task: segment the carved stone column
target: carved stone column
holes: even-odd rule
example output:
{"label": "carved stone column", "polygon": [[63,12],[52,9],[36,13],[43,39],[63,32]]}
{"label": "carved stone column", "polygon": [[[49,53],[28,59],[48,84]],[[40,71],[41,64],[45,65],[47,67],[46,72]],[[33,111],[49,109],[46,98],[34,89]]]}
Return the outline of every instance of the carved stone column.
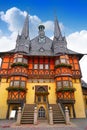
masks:
{"label": "carved stone column", "polygon": [[21,107],[19,107],[17,116],[17,120],[16,124],[19,125],[21,124],[21,116],[22,110],[21,112]]}
{"label": "carved stone column", "polygon": [[65,111],[66,123],[68,126],[70,124],[70,120],[68,107],[65,107]]}
{"label": "carved stone column", "polygon": [[36,106],[34,109],[34,125],[37,125],[37,119],[38,115],[37,108]]}
{"label": "carved stone column", "polygon": [[52,107],[49,107],[49,124],[52,125],[53,125],[53,114]]}

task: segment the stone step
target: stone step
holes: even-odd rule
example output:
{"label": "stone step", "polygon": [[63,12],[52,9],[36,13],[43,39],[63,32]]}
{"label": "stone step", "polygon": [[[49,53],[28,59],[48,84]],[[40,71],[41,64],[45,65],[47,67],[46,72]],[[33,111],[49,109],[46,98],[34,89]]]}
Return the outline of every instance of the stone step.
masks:
{"label": "stone step", "polygon": [[27,112],[25,111],[22,113],[27,114],[33,114],[35,112],[29,112],[31,111]]}
{"label": "stone step", "polygon": [[22,118],[21,121],[29,121],[27,120],[32,121],[33,121],[33,118]]}
{"label": "stone step", "polygon": [[22,114],[21,120],[21,124],[33,124],[34,120],[34,105],[32,104],[25,104],[24,110]]}
{"label": "stone step", "polygon": [[54,115],[53,113],[53,117],[62,118],[63,117],[64,119],[63,115]]}
{"label": "stone step", "polygon": [[54,117],[53,120],[64,120],[63,116],[62,118]]}
{"label": "stone step", "polygon": [[63,115],[61,111],[59,106],[57,105],[59,104],[50,104],[51,108],[52,106],[53,114],[53,122],[54,124],[61,123],[65,123],[65,120]]}
{"label": "stone step", "polygon": [[33,116],[28,116],[24,115],[20,118],[22,119],[23,118],[34,118],[34,114]]}
{"label": "stone step", "polygon": [[24,114],[21,116],[27,116],[25,117],[34,116],[34,114],[33,114]]}
{"label": "stone step", "polygon": [[33,124],[33,121],[21,121],[21,124]]}
{"label": "stone step", "polygon": [[62,121],[55,120],[57,121],[53,121],[55,125],[56,124],[61,123],[65,123],[65,121],[60,120]]}

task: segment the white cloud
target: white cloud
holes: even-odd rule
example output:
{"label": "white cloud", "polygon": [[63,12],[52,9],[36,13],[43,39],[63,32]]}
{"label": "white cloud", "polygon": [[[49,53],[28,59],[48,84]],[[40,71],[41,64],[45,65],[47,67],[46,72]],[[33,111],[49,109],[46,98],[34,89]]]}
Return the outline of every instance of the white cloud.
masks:
{"label": "white cloud", "polygon": [[[47,30],[54,31],[54,22],[52,21],[47,21],[43,23],[46,29],[47,32]],[[63,23],[60,22],[59,25],[61,29],[61,31],[64,30],[64,26]]]}
{"label": "white cloud", "polygon": [[[15,7],[12,8],[7,10],[5,14],[2,10],[0,13],[0,16],[1,20],[2,20],[6,23],[8,24],[8,30],[12,32],[17,32],[21,33],[22,27],[23,29],[23,25],[27,12],[26,11],[22,11],[19,9]],[[29,15],[30,27],[29,26],[30,30],[30,36],[31,38],[35,36],[37,34],[38,30],[38,28],[37,28],[39,24],[41,21],[36,15],[33,16]]]}
{"label": "white cloud", "polygon": [[86,55],[81,59],[80,64],[82,72],[82,79],[87,82],[87,55]]}
{"label": "white cloud", "polygon": [[35,24],[38,25],[41,21],[36,15],[32,16],[30,14],[29,18],[30,22],[35,25]]}
{"label": "white cloud", "polygon": [[46,31],[49,30],[53,31],[54,29],[54,25],[53,21],[47,21],[42,24],[45,26]]}
{"label": "white cloud", "polygon": [[0,38],[2,35],[2,31],[0,29]]}
{"label": "white cloud", "polygon": [[73,33],[68,36],[67,39],[68,44],[68,48],[70,48],[75,51],[82,53],[87,53],[87,30],[81,30],[83,31]]}
{"label": "white cloud", "polygon": [[29,34],[31,39],[37,35],[38,33],[38,26],[41,22],[40,17],[39,19],[36,15],[32,16],[30,14],[29,19]]}
{"label": "white cloud", "polygon": [[9,36],[2,36],[0,39],[0,50],[1,52],[11,50],[15,48],[16,40],[16,38],[17,34],[15,32],[13,33]]}
{"label": "white cloud", "polygon": [[[87,54],[87,30],[81,30],[83,31],[73,33],[68,36],[67,35],[68,48],[72,49],[72,50],[80,53]],[[82,74],[83,77],[82,77],[87,83],[87,56],[85,56],[81,59],[80,63]]]}
{"label": "white cloud", "polygon": [[[7,25],[8,23],[8,28],[5,30],[9,30],[11,33],[9,35],[5,35],[3,34],[3,30],[0,30],[0,51],[7,51],[12,49],[15,48],[16,40],[16,39],[18,32],[18,30],[20,34],[23,27],[23,24],[27,13],[25,12],[27,11],[22,11],[19,9],[15,7],[12,8],[7,10],[6,13],[2,11],[0,13],[0,19],[6,23]],[[30,30],[31,34],[30,32],[30,37],[34,37],[38,31],[37,29],[36,31],[36,28],[39,24],[41,21],[36,15],[32,16],[31,15],[29,16],[30,24],[29,22],[30,26]]]}
{"label": "white cloud", "polygon": [[17,31],[20,30],[24,20],[24,16],[25,17],[27,13],[25,11],[21,11],[21,10],[15,7],[12,8],[7,10],[6,13],[2,12],[0,13],[1,15],[1,19],[8,24],[8,28],[11,32],[15,31],[19,32]]}
{"label": "white cloud", "polygon": [[[9,9],[5,12],[1,11],[0,14],[0,19],[3,20],[7,25],[8,23],[8,27],[7,29],[11,32],[13,33],[14,32],[18,33],[17,32],[21,33],[21,31],[23,27],[24,20],[27,13],[26,11],[22,11],[19,9],[15,7]],[[41,22],[42,23],[46,26],[45,27],[46,34],[52,36],[53,34],[54,26],[54,22],[52,21],[48,21],[42,22],[40,18],[38,16],[34,15],[33,16],[29,15],[29,24],[30,34],[30,38],[31,38],[35,37],[38,33],[38,26]],[[61,23],[59,23],[61,30],[64,28],[63,24]]]}

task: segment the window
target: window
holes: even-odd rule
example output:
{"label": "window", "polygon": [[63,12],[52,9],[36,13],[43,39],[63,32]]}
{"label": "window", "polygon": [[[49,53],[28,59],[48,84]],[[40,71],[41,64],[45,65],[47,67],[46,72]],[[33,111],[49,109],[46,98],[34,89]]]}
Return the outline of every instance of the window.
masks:
{"label": "window", "polygon": [[58,83],[57,81],[57,86],[59,90],[62,86],[62,84],[60,80]]}
{"label": "window", "polygon": [[10,84],[10,86],[12,86],[16,87],[14,86],[19,87],[20,86],[21,87],[25,87],[26,83],[25,81],[11,81]]}
{"label": "window", "polygon": [[43,99],[44,102],[46,102],[46,96],[44,96]]}
{"label": "window", "polygon": [[38,96],[38,102],[41,102],[41,96]]}
{"label": "window", "polygon": [[17,58],[17,62],[22,62],[22,58]]}
{"label": "window", "polygon": [[45,69],[49,69],[49,65],[47,64],[45,64]]}
{"label": "window", "polygon": [[15,63],[17,59],[14,59],[14,63]]}
{"label": "window", "polygon": [[21,87],[25,87],[25,82],[23,81],[21,81]]}
{"label": "window", "polygon": [[13,86],[13,81],[11,81],[10,84],[10,86]]}
{"label": "window", "polygon": [[38,64],[34,64],[34,69],[38,69]]}
{"label": "window", "polygon": [[42,48],[40,48],[39,51],[43,52],[45,50]]}
{"label": "window", "polygon": [[55,63],[55,65],[58,65],[59,64],[59,60],[56,60]]}
{"label": "window", "polygon": [[61,56],[60,57],[60,62],[63,63],[69,64],[69,59],[68,55],[63,55]]}
{"label": "window", "polygon": [[40,64],[39,67],[39,69],[43,69],[43,64]]}
{"label": "window", "polygon": [[45,43],[45,37],[39,37],[39,43]]}
{"label": "window", "polygon": [[63,87],[68,87],[69,86],[68,81],[63,81]]}
{"label": "window", "polygon": [[14,86],[19,86],[19,81],[14,81]]}
{"label": "window", "polygon": [[24,58],[20,57],[18,57],[14,59],[14,63],[17,62],[22,62],[27,64],[28,62],[28,60]]}
{"label": "window", "polygon": [[61,63],[66,63],[66,60],[64,59],[60,59]]}
{"label": "window", "polygon": [[57,86],[60,87],[62,86],[62,83],[61,82],[57,82]]}
{"label": "window", "polygon": [[26,63],[27,65],[28,61],[28,60],[24,58],[23,61],[23,63]]}
{"label": "window", "polygon": [[70,87],[74,86],[73,85],[71,81],[70,82]]}

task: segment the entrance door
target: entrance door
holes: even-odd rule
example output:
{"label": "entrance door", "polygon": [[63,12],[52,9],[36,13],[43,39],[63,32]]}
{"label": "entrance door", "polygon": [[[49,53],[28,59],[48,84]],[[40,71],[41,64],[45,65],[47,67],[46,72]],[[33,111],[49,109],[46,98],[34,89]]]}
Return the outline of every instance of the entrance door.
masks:
{"label": "entrance door", "polygon": [[41,106],[38,111],[38,118],[41,118],[39,119],[44,118],[45,118],[45,110],[43,106]]}

